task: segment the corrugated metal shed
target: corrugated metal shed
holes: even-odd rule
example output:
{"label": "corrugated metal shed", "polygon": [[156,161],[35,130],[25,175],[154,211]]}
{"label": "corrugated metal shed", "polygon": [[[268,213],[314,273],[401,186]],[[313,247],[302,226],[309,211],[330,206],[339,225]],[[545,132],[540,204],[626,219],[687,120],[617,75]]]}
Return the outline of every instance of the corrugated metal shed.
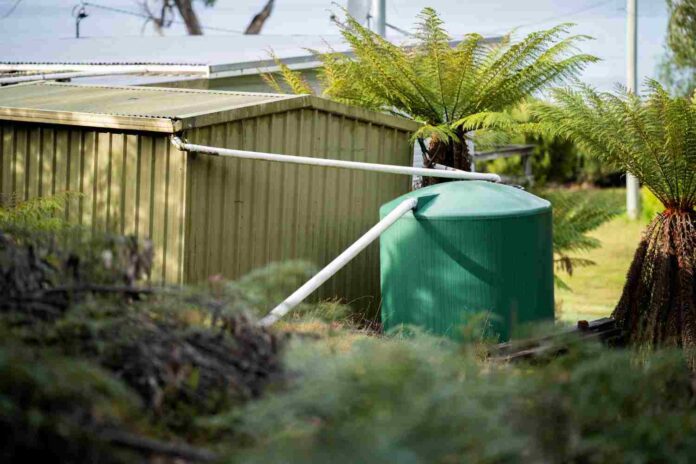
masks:
{"label": "corrugated metal shed", "polygon": [[[403,176],[194,155],[178,151],[169,141],[169,134],[178,133],[193,143],[297,155],[408,165],[411,160],[410,134],[419,125],[404,119],[346,106],[315,97],[149,88],[103,87],[45,83],[0,88],[0,192],[26,198],[72,190],[84,194],[67,205],[66,217],[98,231],[109,231],[153,238],[157,254],[153,280],[196,282],[218,273],[233,278],[269,262],[298,258],[324,265],[377,220],[379,205],[408,191],[411,178]],[[321,289],[321,297],[339,296],[364,306],[373,302],[379,291],[378,249],[374,245]]]}

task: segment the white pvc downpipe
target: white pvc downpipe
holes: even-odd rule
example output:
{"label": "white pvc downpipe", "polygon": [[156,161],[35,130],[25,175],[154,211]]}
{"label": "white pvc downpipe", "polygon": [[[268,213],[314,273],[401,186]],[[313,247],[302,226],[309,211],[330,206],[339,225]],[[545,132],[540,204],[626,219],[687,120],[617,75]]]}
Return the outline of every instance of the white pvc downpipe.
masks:
{"label": "white pvc downpipe", "polygon": [[474,173],[465,171],[422,168],[351,161],[287,155],[222,148],[187,143],[176,136],[172,136],[171,141],[179,150],[202,153],[219,156],[270,161],[319,166],[353,169],[358,170],[415,176],[437,177],[464,180],[482,180],[496,182],[501,182],[500,175],[488,173]]}
{"label": "white pvc downpipe", "polygon": [[260,321],[260,325],[269,326],[273,324],[299,304],[356,256],[371,243],[375,240],[398,219],[408,212],[416,208],[419,199],[411,198],[402,202],[392,211],[314,276],[276,307]]}
{"label": "white pvc downpipe", "polygon": [[[482,180],[500,182],[500,175],[488,173],[472,173],[437,164],[432,169],[318,158],[305,157],[213,147],[187,143],[176,136],[171,136],[171,142],[176,148],[182,151],[203,153],[218,156],[291,163],[389,173],[447,178],[465,180]],[[356,241],[270,312],[259,323],[263,326],[270,326],[289,312],[341,269],[401,217],[418,206],[419,200],[414,197],[402,202],[392,211]],[[425,200],[433,197],[421,197],[421,200]]]}

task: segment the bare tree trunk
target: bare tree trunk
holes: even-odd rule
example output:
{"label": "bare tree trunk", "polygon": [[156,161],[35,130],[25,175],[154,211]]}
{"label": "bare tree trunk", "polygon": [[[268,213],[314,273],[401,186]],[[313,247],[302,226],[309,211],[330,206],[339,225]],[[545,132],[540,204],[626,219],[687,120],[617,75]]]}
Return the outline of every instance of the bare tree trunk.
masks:
{"label": "bare tree trunk", "polygon": [[270,16],[272,12],[274,4],[274,0],[269,0],[264,7],[259,13],[255,15],[245,31],[245,34],[250,35],[255,35],[260,33],[266,21]]}
{"label": "bare tree trunk", "polygon": [[[436,164],[452,167],[456,169],[467,171],[471,171],[471,160],[464,133],[461,129],[457,129],[455,138],[448,143],[437,139],[431,139],[428,148],[428,153],[424,155],[424,167],[431,168]],[[452,180],[430,177],[424,177],[422,185],[425,186]]]}
{"label": "bare tree trunk", "polygon": [[202,29],[197,15],[192,5],[192,0],[174,0],[176,6],[181,16],[184,21],[189,35],[203,35]]}

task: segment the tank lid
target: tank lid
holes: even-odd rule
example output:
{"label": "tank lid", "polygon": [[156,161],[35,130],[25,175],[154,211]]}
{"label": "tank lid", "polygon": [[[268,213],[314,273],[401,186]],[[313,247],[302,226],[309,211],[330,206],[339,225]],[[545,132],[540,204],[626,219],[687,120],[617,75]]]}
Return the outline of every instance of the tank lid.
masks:
{"label": "tank lid", "polygon": [[515,187],[483,181],[458,181],[438,184],[413,191],[399,197],[383,205],[380,209],[380,216],[384,217],[400,203],[407,198],[433,197],[428,201],[424,201],[415,214],[420,217],[429,218],[462,218],[473,217],[480,218],[530,215],[549,210],[552,206],[548,201]]}

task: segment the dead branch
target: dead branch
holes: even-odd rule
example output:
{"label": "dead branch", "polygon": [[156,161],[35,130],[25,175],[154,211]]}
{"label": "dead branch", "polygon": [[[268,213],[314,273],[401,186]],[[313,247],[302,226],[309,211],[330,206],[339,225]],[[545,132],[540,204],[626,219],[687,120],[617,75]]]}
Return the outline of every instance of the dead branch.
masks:
{"label": "dead branch", "polygon": [[191,461],[204,462],[209,462],[217,460],[218,456],[214,453],[206,449],[194,447],[186,444],[166,442],[128,433],[120,430],[109,430],[101,433],[101,438],[112,444],[132,449],[137,451],[155,455],[175,457]]}
{"label": "dead branch", "polygon": [[245,35],[256,35],[260,33],[265,23],[270,16],[272,12],[274,4],[274,0],[268,0],[268,1],[262,10],[257,14],[253,18],[250,23],[247,27],[245,31]]}

